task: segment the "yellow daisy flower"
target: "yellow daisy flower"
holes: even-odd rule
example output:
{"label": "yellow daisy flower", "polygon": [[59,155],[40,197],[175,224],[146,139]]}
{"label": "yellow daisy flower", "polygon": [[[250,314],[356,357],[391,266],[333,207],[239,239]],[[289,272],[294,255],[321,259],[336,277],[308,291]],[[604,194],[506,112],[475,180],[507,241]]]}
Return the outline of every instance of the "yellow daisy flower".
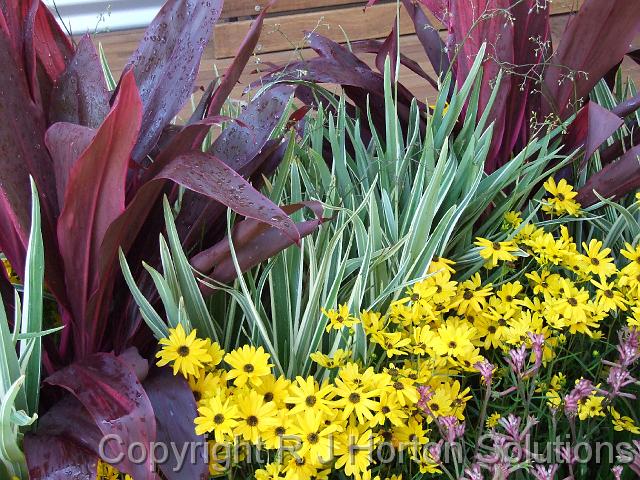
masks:
{"label": "yellow daisy flower", "polygon": [[474,244],[481,248],[479,254],[482,258],[490,262],[495,265],[500,261],[512,261],[516,259],[516,256],[511,253],[519,250],[514,241],[504,241],[502,242],[494,241],[484,238],[478,237]]}
{"label": "yellow daisy flower", "polygon": [[189,375],[197,375],[200,369],[206,364],[211,362],[212,358],[208,351],[208,341],[196,338],[197,333],[195,329],[187,335],[182,325],[180,324],[174,329],[170,329],[168,338],[159,339],[159,342],[162,348],[156,355],[158,359],[157,366],[163,366],[172,363],[174,376],[180,372],[185,378]]}
{"label": "yellow daisy flower", "polygon": [[328,318],[329,322],[326,328],[326,332],[330,332],[332,330],[340,330],[345,327],[351,328],[360,321],[351,315],[347,305],[343,304],[344,305],[339,305],[338,310],[329,310],[321,309],[322,313]]}
{"label": "yellow daisy flower", "polygon": [[198,410],[199,415],[194,421],[196,434],[200,435],[213,432],[216,442],[220,443],[224,442],[226,438],[232,438],[234,429],[238,424],[238,420],[240,413],[237,408],[231,397],[227,397],[223,399],[217,394],[203,401]]}
{"label": "yellow daisy flower", "polygon": [[245,344],[243,347],[235,350],[225,355],[224,361],[232,367],[228,373],[228,378],[233,380],[236,387],[241,387],[249,382],[254,386],[259,386],[262,382],[262,377],[270,375],[272,364],[269,364],[270,355],[264,351],[263,347],[256,348]]}

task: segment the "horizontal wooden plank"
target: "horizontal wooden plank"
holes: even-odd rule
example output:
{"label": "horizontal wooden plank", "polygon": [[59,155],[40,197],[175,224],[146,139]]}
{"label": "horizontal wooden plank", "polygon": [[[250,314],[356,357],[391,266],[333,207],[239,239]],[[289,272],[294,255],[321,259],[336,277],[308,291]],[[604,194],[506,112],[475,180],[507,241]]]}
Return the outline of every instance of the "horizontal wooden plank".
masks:
{"label": "horizontal wooden plank", "polygon": [[[358,0],[278,0],[270,10],[270,13],[286,12],[302,10],[307,10],[316,8],[333,7],[359,3]],[[232,0],[224,3],[221,18],[241,17],[254,15],[268,4],[270,0]]]}
{"label": "horizontal wooden plank", "polygon": [[[135,48],[143,33],[141,30],[121,32],[112,32],[98,35],[93,38],[103,43],[107,57],[117,79],[126,61]],[[435,102],[435,91],[421,78],[404,68],[401,68],[400,75],[401,82],[415,94],[417,98],[431,103]],[[210,51],[206,51],[203,57],[196,85],[206,86],[216,75],[214,65],[218,72],[224,72],[231,62],[232,58],[216,60]],[[433,68],[429,62],[420,43],[415,35],[402,36],[400,41],[401,51],[410,58],[416,60],[427,73],[434,74]],[[261,63],[274,63],[280,65],[293,61],[301,56],[309,59],[315,55],[308,48],[298,52],[284,51],[264,54],[260,56]],[[260,77],[259,73],[254,73],[255,69],[260,69],[261,65],[252,60],[245,70],[237,86],[232,93],[232,98],[240,98],[245,87]],[[551,30],[554,45],[558,45],[560,37],[565,27],[569,15],[560,15],[551,19]],[[623,74],[634,79],[635,83],[640,85],[640,67],[631,60],[626,60],[623,64]],[[363,59],[372,66],[374,62],[375,55],[362,55]],[[184,119],[188,118],[190,113],[189,102],[180,116]],[[634,48],[640,48],[640,36],[634,41]],[[199,93],[195,99],[197,103]]]}
{"label": "horizontal wooden plank", "polygon": [[[345,42],[347,38],[351,41],[380,38],[388,35],[396,12],[396,3],[391,4],[376,5],[364,11],[361,6],[273,17],[265,19],[263,30],[256,52],[260,54],[270,52],[295,49],[304,47],[304,31],[315,31],[336,41]],[[234,55],[250,26],[251,20],[218,24],[215,28],[215,53],[217,58],[226,58]],[[400,28],[403,35],[415,32],[411,19],[400,8],[401,14]]]}
{"label": "horizontal wooden plank", "polygon": [[[351,41],[382,38],[388,35],[396,10],[396,2],[376,5],[364,11],[364,1],[355,6],[310,12],[289,14],[269,17],[264,22],[263,34],[256,52],[257,54],[295,49],[304,47],[304,31],[315,31],[336,41],[344,42],[347,38]],[[215,26],[215,54],[218,59],[234,56],[251,24],[251,19],[242,21],[222,23]],[[584,0],[555,0],[551,5],[552,15],[565,14],[577,10]],[[401,7],[401,35],[412,34],[415,30],[411,21]],[[313,3],[318,4],[323,2],[308,2],[300,0],[289,0],[289,7],[294,3]],[[432,22],[437,26],[438,21],[427,12]]]}
{"label": "horizontal wooden plank", "polygon": [[[278,0],[271,9],[270,13],[290,12],[294,11],[343,6],[347,5],[356,6],[365,6],[365,0]],[[253,16],[268,4],[270,0],[234,0],[225,2],[221,17],[223,19],[238,17]],[[551,4],[552,12],[555,14],[565,13],[576,9],[585,0],[556,0]],[[394,0],[381,0],[377,3],[390,3]]]}

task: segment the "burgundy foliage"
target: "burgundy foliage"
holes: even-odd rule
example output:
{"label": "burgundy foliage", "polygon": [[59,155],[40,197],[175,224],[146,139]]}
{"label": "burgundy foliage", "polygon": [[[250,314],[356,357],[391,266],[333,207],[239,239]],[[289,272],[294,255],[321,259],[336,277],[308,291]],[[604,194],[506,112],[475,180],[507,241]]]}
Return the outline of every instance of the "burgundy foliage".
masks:
{"label": "burgundy foliage", "polygon": [[[152,342],[119,271],[117,256],[122,247],[145,294],[154,299],[142,261],[158,266],[158,237],[164,230],[162,198],[177,199],[180,186],[186,189],[176,223],[187,254],[207,259],[205,272],[218,280],[233,281],[226,231],[227,206],[241,216],[232,234],[242,269],[248,269],[311,233],[323,220],[316,204],[308,204],[315,216],[296,225],[288,215],[303,206],[277,206],[258,191],[262,176],[273,172],[283,155],[285,140],[271,137],[291,98],[293,88],[286,86],[272,89],[247,106],[204,153],[200,147],[213,124],[231,120],[218,114],[250,57],[261,31],[265,8],[241,44],[237,57],[218,84],[210,84],[187,126],[170,124],[193,93],[201,57],[224,5],[222,0],[200,1],[168,0],[146,31],[135,53],[131,56],[114,92],[108,91],[98,55],[90,37],[85,35],[74,47],[41,0],[7,0],[0,3],[0,117],[0,249],[22,277],[30,223],[30,175],[35,180],[40,196],[45,257],[45,280],[48,291],[55,297],[64,328],[57,338],[46,338],[43,358],[48,392],[60,401],[47,401],[36,432],[25,437],[25,450],[33,479],[94,478],[99,441],[104,435],[117,434],[122,441],[107,445],[114,457],[135,441],[145,445],[160,439],[193,440],[194,399],[185,382],[157,370],[145,381],[147,362],[127,348],[136,347],[144,352]],[[202,460],[177,472],[160,465],[167,480],[206,477],[206,463]],[[138,465],[124,459],[115,466],[139,480],[158,478],[150,462]],[[290,119],[291,124],[300,119],[300,110]],[[219,252],[213,260],[210,251]]]}

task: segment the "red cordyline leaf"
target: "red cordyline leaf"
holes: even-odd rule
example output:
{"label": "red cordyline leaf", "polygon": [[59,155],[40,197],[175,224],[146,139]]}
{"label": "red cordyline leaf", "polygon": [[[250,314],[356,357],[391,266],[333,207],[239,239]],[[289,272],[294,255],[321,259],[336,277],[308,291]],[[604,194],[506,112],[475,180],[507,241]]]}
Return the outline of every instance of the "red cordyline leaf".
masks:
{"label": "red cordyline leaf", "polygon": [[190,190],[210,198],[227,206],[239,214],[276,227],[293,241],[297,243],[300,237],[293,221],[276,205],[255,189],[241,176],[233,169],[213,155],[203,152],[192,152],[177,157],[160,172],[157,178],[167,179],[184,186]]}
{"label": "red cordyline leaf", "polygon": [[640,94],[639,94],[622,102],[612,109],[612,112],[622,118],[623,118],[632,114],[640,108]]}
{"label": "red cordyline leaf", "polygon": [[[346,94],[362,112],[370,111],[375,125],[382,129],[385,123],[384,98],[384,80],[383,75],[374,71],[347,48],[314,32],[307,34],[309,41],[309,46],[319,55],[315,58],[291,63],[268,74],[260,82],[278,81],[295,82],[302,80],[317,83],[337,84],[342,86]],[[410,104],[415,97],[408,89],[401,84],[397,84],[398,114],[400,120],[405,126],[408,122]],[[426,108],[424,104],[418,100],[418,106],[422,109]]]}
{"label": "red cordyline leaf", "polygon": [[396,77],[397,62],[398,56],[398,43],[397,24],[398,20],[397,16],[391,31],[382,44],[376,55],[375,61],[376,67],[383,75],[385,71],[385,65],[387,57],[389,57],[390,63],[390,71],[392,80],[395,81]]}
{"label": "red cordyline leaf", "polygon": [[[414,24],[416,35],[436,72],[440,78],[450,70],[450,63],[445,51],[445,46],[438,31],[432,24],[419,6],[411,2],[411,0],[403,0],[403,4]],[[428,5],[431,11],[439,18],[431,6]]]}
{"label": "red cordyline leaf", "polygon": [[[4,29],[0,29],[0,90],[3,94],[0,104],[0,115],[7,120],[0,124],[0,148],[2,163],[0,170],[0,201],[2,205],[0,212],[0,247],[20,276],[23,276],[27,241],[30,224],[30,193],[29,174],[33,177],[41,196],[41,205],[43,220],[43,234],[46,251],[56,251],[56,243],[53,234],[53,221],[58,209],[56,198],[52,162],[43,144],[45,120],[42,110],[32,99],[26,77],[14,52],[11,41]],[[55,262],[55,256],[46,256],[47,286],[65,304],[64,283],[59,265]]]}
{"label": "red cordyline leaf", "polygon": [[233,61],[225,72],[220,84],[216,89],[211,100],[208,110],[208,115],[215,115],[219,114],[222,107],[236,85],[240,77],[253,53],[259,39],[262,30],[264,18],[268,11],[275,2],[275,0],[271,0],[262,10],[258,16],[253,22],[249,31],[243,40]]}
{"label": "red cordyline leaf", "polygon": [[[363,40],[351,43],[351,48],[354,53],[370,53],[379,54],[383,47],[383,42],[376,40]],[[438,85],[435,79],[425,72],[423,68],[415,61],[400,53],[400,63],[430,83],[433,88],[437,89]]]}
{"label": "red cordyline leaf", "polygon": [[[138,191],[125,210],[109,227],[104,237],[100,256],[102,260],[100,273],[111,267],[115,260],[118,248],[121,247],[126,253],[138,235],[151,210],[161,196],[164,184],[162,181],[152,182],[155,173]],[[186,127],[178,133],[156,159],[150,171],[156,170],[156,174],[175,157],[198,149],[209,130],[209,126],[205,124],[194,124]]]}
{"label": "red cordyline leaf", "polygon": [[32,38],[28,35],[32,30],[38,4],[38,0],[5,0],[0,6],[0,10],[2,14],[1,24],[3,29],[10,40],[11,49],[19,65],[24,69],[27,82],[31,88],[33,86],[35,61]]}
{"label": "red cordyline leaf", "polygon": [[72,57],[74,48],[70,40],[62,30],[53,15],[44,3],[40,2],[35,19],[33,36],[35,49],[37,60],[42,66],[51,82],[55,81],[65,69],[68,62]]}
{"label": "red cordyline leaf", "polygon": [[[95,470],[95,462],[100,453],[105,453],[117,469],[132,476],[137,480],[151,480],[157,478],[153,471],[150,454],[142,463],[134,462],[127,453],[131,444],[139,444],[149,452],[151,443],[156,439],[155,415],[150,400],[127,359],[106,353],[92,355],[53,374],[44,381],[50,385],[57,386],[68,391],[72,395],[59,402],[41,419],[39,433],[25,437],[25,447],[31,478],[46,480],[58,479],[62,466],[71,464],[65,456],[50,462],[50,451],[41,444],[50,439],[53,446],[58,446],[62,455],[71,450],[73,445],[78,446],[83,454],[81,459],[71,452],[73,460],[89,462],[72,467],[79,472]],[[145,362],[134,352],[128,352],[128,357],[138,357],[135,362]]]}
{"label": "red cordyline leaf", "polygon": [[[72,461],[77,462],[74,466],[74,473],[83,473],[89,471],[95,471],[99,450],[100,442],[104,435],[88,411],[79,400],[70,394],[65,394],[62,399],[50,408],[39,420],[37,433],[29,433],[25,438],[24,447],[30,472],[30,479],[44,479],[48,480],[58,474],[58,469],[63,471]],[[53,453],[59,448],[61,457],[52,462],[45,461],[52,452],[47,452],[46,445],[48,441],[52,443]],[[80,452],[80,459],[74,453],[67,453],[77,447]],[[114,454],[114,449],[110,448],[109,455]]]}
{"label": "red cordyline leaf", "polygon": [[417,0],[430,10],[437,19],[441,22],[446,25],[448,22],[449,11],[448,10],[448,0]]}
{"label": "red cordyline leaf", "polygon": [[609,198],[618,199],[630,192],[637,190],[640,186],[640,145],[629,150],[616,161],[606,166],[596,174],[592,175],[580,190],[576,199],[584,206],[589,206],[599,201],[598,197],[594,194],[594,191],[604,198]]}
{"label": "red cordyline leaf", "polygon": [[42,436],[28,434],[24,442],[24,451],[29,467],[29,479],[34,480],[96,480],[97,459],[90,451],[71,441],[67,437],[60,435],[50,435]]}
{"label": "red cordyline leaf", "polygon": [[[452,57],[456,62],[456,76],[458,85],[462,85],[469,73],[472,65],[483,43],[487,44],[486,59],[483,64],[483,74],[478,107],[478,115],[482,115],[494,91],[496,78],[501,70],[503,63],[514,64],[514,28],[505,12],[510,8],[510,0],[475,0],[471,9],[468,0],[451,0],[450,5],[448,48]],[[501,82],[488,118],[489,123],[494,122],[492,141],[485,170],[494,171],[499,163],[498,154],[503,139],[506,117],[507,104],[511,90],[511,84],[508,77]]]}
{"label": "red cordyline leaf", "polygon": [[590,101],[586,106],[581,109],[576,118],[571,124],[566,138],[565,143],[569,151],[582,147],[584,148],[584,154],[582,166],[586,165],[586,161],[592,156],[595,151],[623,125],[623,120],[618,116],[594,102]]}
{"label": "red cordyline leaf", "polygon": [[621,60],[628,51],[630,45],[640,28],[640,10],[636,2],[625,0],[586,0],[575,16],[568,23],[559,45],[545,73],[544,82],[544,93],[543,116],[553,112],[561,118],[566,118],[576,111],[577,101],[587,96],[599,80],[615,65]]}
{"label": "red cordyline leaf", "polygon": [[[269,90],[249,104],[238,117],[239,122],[227,126],[213,143],[208,152],[245,177],[253,175],[258,167],[251,161],[260,155],[279,122],[292,94],[292,89],[287,86],[279,86]],[[225,210],[220,203],[193,192],[186,192],[183,198],[184,207],[176,220],[176,224],[187,251],[202,240],[202,232],[208,232],[221,226],[211,221],[213,218],[222,219],[222,223],[226,226]],[[215,241],[219,240],[220,231],[217,231]],[[253,170],[247,170],[247,166],[253,164]],[[216,243],[208,239],[207,246]]]}
{"label": "red cordyline leaf", "polygon": [[72,168],[80,156],[91,143],[96,134],[96,130],[78,125],[60,122],[51,126],[47,131],[45,135],[45,143],[53,162],[58,204],[64,206],[64,197],[70,173]]}
{"label": "red cordyline leaf", "polygon": [[[232,235],[234,248],[241,271],[245,271],[254,266],[264,261],[294,243],[282,231],[251,219],[247,219],[238,223],[234,228]],[[224,239],[213,247],[195,256],[191,262],[194,267],[209,277],[221,282],[228,282],[237,276],[231,253],[228,239]],[[315,219],[297,223],[297,230],[302,238],[311,233],[326,219],[322,217],[323,208],[321,202],[313,202],[304,202],[283,206],[282,210],[289,214],[293,213],[305,207],[311,209],[315,215]]]}
{"label": "red cordyline leaf", "polygon": [[[195,398],[187,382],[183,377],[173,375],[170,368],[154,369],[149,377],[144,381],[143,385],[155,412],[160,413],[156,418],[157,436],[156,441],[165,445],[175,445],[180,447],[204,445],[206,440],[204,435],[195,435],[194,421],[197,416],[197,410]],[[159,466],[167,480],[204,480],[209,479],[209,467],[204,448],[193,447],[190,453],[196,456],[180,462],[174,449],[169,448],[169,458]]]}
{"label": "red cordyline leaf", "polygon": [[510,74],[503,81],[510,86],[509,94],[506,100],[504,132],[497,159],[494,163],[495,167],[500,167],[510,160],[517,142],[523,144],[528,141],[528,122],[532,111],[537,111],[539,107],[539,94],[532,92],[532,86],[535,80],[541,74],[543,54],[546,52],[544,47],[550,35],[549,12],[550,6],[548,2],[541,6],[536,0],[520,0],[513,3],[510,13],[513,17],[514,26],[513,33],[513,63]]}
{"label": "red cordyline leaf", "polygon": [[218,19],[222,10],[223,0],[212,0],[205,6],[197,2],[178,0],[168,0],[146,30],[142,41],[127,63],[127,68],[133,68],[144,107],[141,134],[133,153],[134,162],[143,162],[146,156],[155,144],[164,128],[179,112],[192,93],[202,54],[212,34],[214,25]]}
{"label": "red cordyline leaf", "polygon": [[123,77],[113,108],[86,149],[71,168],[64,197],[64,204],[58,222],[58,238],[60,253],[65,265],[65,277],[75,321],[80,323],[74,329],[75,347],[80,358],[97,350],[101,335],[101,322],[97,322],[95,316],[106,312],[92,312],[89,308],[89,297],[99,287],[98,269],[100,248],[109,225],[125,210],[125,181],[132,150],[138,137],[141,121],[142,105],[132,72],[128,71]]}
{"label": "red cordyline leaf", "polygon": [[58,78],[53,86],[49,108],[49,123],[62,122],[69,122],[88,127],[95,128],[99,127],[110,110],[109,100],[110,96],[97,52],[92,42],[91,37],[87,34],[80,40],[76,53],[66,69]]}

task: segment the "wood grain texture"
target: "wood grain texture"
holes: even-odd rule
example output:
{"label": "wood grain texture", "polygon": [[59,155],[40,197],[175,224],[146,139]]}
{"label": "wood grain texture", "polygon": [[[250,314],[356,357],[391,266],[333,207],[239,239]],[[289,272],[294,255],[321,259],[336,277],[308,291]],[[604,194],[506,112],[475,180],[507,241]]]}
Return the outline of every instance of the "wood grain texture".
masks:
{"label": "wood grain texture", "polygon": [[[353,4],[357,4],[358,0],[278,0],[271,9],[269,13],[277,13],[313,9],[317,8],[332,7]],[[223,9],[221,18],[225,19],[235,17],[253,16],[268,4],[270,0],[233,0],[225,2]]]}
{"label": "wood grain texture", "polygon": [[[329,1],[281,0],[276,3],[273,12],[278,8],[293,10],[302,9],[304,5],[329,6],[333,8],[317,9],[311,12],[296,12],[268,17],[264,23],[264,32],[259,47],[259,54],[301,48],[304,44],[304,31],[314,30],[336,41],[344,42],[347,38],[351,41],[382,38],[388,34],[396,14],[396,2],[376,5],[365,10],[363,8],[364,2],[359,2],[354,6],[338,8],[346,3],[353,3],[340,0]],[[238,47],[251,23],[251,19],[217,24],[214,33],[216,41],[215,56],[220,59],[234,56]],[[576,11],[584,0],[555,0],[551,5],[551,14],[556,15]],[[401,7],[400,35],[412,34],[416,31]],[[256,0],[241,0],[239,4],[253,4],[253,14],[255,14]],[[435,25],[442,26],[430,13],[426,12],[431,22]]]}
{"label": "wood grain texture", "polygon": [[[261,53],[296,49],[304,47],[304,32],[313,30],[336,41],[353,41],[372,38],[380,38],[388,35],[398,8],[395,3],[374,6],[364,11],[361,5],[354,7],[318,11],[271,17],[265,18],[263,32],[257,50]],[[219,58],[226,58],[234,55],[251,23],[250,21],[229,22],[216,25],[214,32],[216,40],[215,55]],[[404,34],[414,33],[413,23],[403,9],[399,9],[401,13],[400,31]]]}

